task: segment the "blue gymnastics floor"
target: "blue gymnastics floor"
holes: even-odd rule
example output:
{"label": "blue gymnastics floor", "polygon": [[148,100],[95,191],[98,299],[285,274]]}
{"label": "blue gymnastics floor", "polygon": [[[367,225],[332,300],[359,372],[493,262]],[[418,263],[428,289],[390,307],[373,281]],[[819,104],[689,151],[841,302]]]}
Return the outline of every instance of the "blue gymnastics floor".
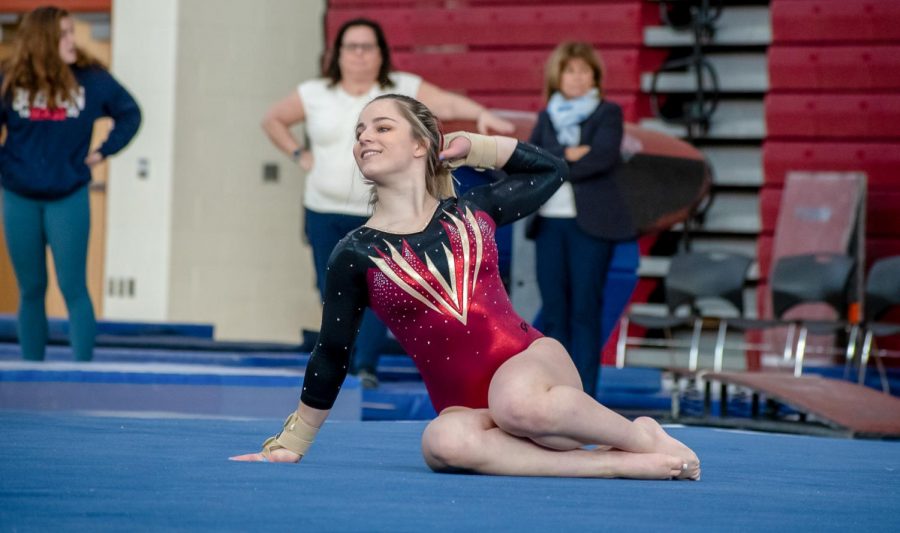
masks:
{"label": "blue gymnastics floor", "polygon": [[0,531],[364,531],[408,532],[479,531],[845,531],[900,531],[900,442],[862,441],[726,431],[706,428],[670,428],[671,433],[695,449],[703,461],[703,481],[696,482],[520,478],[434,474],[422,463],[418,441],[426,422],[328,422],[309,456],[299,465],[227,462],[228,455],[256,450],[262,439],[279,428],[280,420],[246,420],[107,417],[0,411]]}

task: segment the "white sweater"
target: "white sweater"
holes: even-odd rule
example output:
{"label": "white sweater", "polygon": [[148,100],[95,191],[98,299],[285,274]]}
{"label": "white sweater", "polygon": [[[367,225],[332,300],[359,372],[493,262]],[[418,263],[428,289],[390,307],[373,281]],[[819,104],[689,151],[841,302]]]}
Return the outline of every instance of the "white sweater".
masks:
{"label": "white sweater", "polygon": [[315,79],[301,83],[298,88],[306,116],[306,127],[311,143],[314,165],[306,178],[304,198],[304,206],[316,212],[360,216],[369,216],[369,185],[365,184],[353,157],[352,150],[355,139],[355,129],[360,113],[367,103],[377,96],[390,93],[416,97],[422,80],[419,76],[402,72],[394,72],[388,75],[394,83],[393,87],[383,89],[376,83],[369,92],[360,96],[353,96],[345,92],[339,84],[328,88],[329,79]]}

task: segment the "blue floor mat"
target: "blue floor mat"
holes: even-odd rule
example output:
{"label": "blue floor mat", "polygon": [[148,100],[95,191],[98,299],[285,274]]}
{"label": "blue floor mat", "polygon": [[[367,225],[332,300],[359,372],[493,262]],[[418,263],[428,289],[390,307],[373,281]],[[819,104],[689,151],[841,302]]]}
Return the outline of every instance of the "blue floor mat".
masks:
{"label": "blue floor mat", "polygon": [[[105,320],[97,320],[97,334],[101,336],[107,335],[120,337],[125,336],[188,337],[198,339],[212,339],[214,334],[214,327],[210,324],[162,322],[153,323]],[[0,314],[0,342],[16,342],[17,336],[17,316],[12,314]],[[68,342],[69,320],[62,318],[48,318],[48,334],[51,340],[58,342]]]}
{"label": "blue floor mat", "polygon": [[[263,418],[296,408],[304,375],[302,369],[147,363],[85,363],[0,361],[0,409],[38,411],[111,411],[139,416],[148,413],[168,413],[174,416],[222,416]],[[360,380],[348,375],[332,408],[332,416],[344,420],[361,420],[362,389]]]}
{"label": "blue floor mat", "polygon": [[697,482],[524,478],[434,474],[425,467],[418,450],[423,422],[328,422],[302,465],[247,464],[225,461],[228,455],[256,450],[264,437],[280,428],[280,419],[263,421],[108,418],[0,412],[0,527],[4,531],[356,531],[376,532],[519,531],[900,531],[900,442],[845,440],[726,431],[704,428],[674,428],[669,431],[697,451],[703,462],[703,481]]}
{"label": "blue floor mat", "polygon": [[[608,407],[615,410],[648,412],[671,411],[671,395],[661,389],[661,373],[658,369],[635,368],[616,369],[612,368],[604,368],[598,385],[597,394],[598,400]],[[387,420],[430,420],[435,414],[423,382],[408,379],[403,381],[383,381],[377,389],[363,389],[362,420],[382,421]],[[383,374],[379,365],[379,375]]]}
{"label": "blue floor mat", "polygon": [[[265,351],[266,345],[259,345],[257,351],[248,351],[242,343],[236,343],[233,350],[227,350],[228,343],[216,343],[210,340],[186,340],[187,344],[174,337],[165,349],[139,345],[141,337],[135,337],[136,346],[104,346],[96,348],[94,361],[98,363],[132,363],[210,365],[217,366],[298,369],[304,369],[309,359],[309,353],[281,350],[271,345],[272,351]],[[428,420],[435,414],[419,374],[411,359],[404,355],[385,355],[380,358],[378,372],[382,385],[380,389],[362,391],[362,419],[367,420]],[[632,367],[621,369],[607,366],[602,368],[597,391],[597,399],[605,405],[619,411],[650,413],[670,412],[671,407],[671,394],[663,390],[660,369]],[[682,397],[682,413],[686,416],[701,416],[704,410],[702,397]],[[56,362],[73,360],[69,346],[49,346],[47,352],[47,361]],[[0,361],[19,361],[21,356],[18,344],[0,343]],[[737,416],[750,416],[750,405],[747,399],[735,398],[730,404],[730,414]],[[827,376],[838,377],[843,373],[843,367],[809,368],[808,373],[820,373]],[[895,394],[900,393],[900,372],[891,368],[892,390]],[[881,387],[877,372],[869,372],[866,385],[877,389]],[[192,344],[199,343],[217,344],[216,350],[192,349]],[[0,401],[0,408],[11,406]]]}
{"label": "blue floor mat", "polygon": [[[303,353],[203,351],[143,348],[139,349],[106,347],[96,348],[94,362],[78,365],[77,379],[69,370],[60,375],[52,369],[57,365],[72,361],[71,351],[68,347],[48,346],[46,363],[36,363],[26,371],[6,368],[21,362],[18,345],[0,343],[0,383],[30,381],[59,382],[84,381],[85,372],[111,365],[126,365],[134,371],[137,382],[149,375],[158,380],[158,376],[140,371],[140,366],[145,366],[148,372],[158,365],[184,365],[186,369],[183,382],[197,383],[196,372],[187,373],[188,367],[202,368],[209,367],[214,374],[221,367],[247,370],[262,369],[300,371],[306,366],[310,355]],[[362,390],[362,419],[367,420],[427,420],[436,416],[427,392],[411,359],[404,355],[387,355],[381,357],[379,364],[380,388]],[[631,411],[653,412],[669,410],[671,401],[669,394],[661,390],[660,370],[634,368],[618,369],[608,367],[603,370],[598,389],[598,399],[610,408]],[[10,396],[0,389],[0,408],[34,408],[34,405],[9,400]],[[167,378],[167,382],[179,382],[178,376],[173,374]],[[242,414],[261,411],[254,406],[253,410],[243,409]],[[117,382],[126,382],[120,372],[116,376]],[[85,388],[84,395],[91,395],[91,389]],[[299,387],[299,380],[295,379],[293,384]]]}

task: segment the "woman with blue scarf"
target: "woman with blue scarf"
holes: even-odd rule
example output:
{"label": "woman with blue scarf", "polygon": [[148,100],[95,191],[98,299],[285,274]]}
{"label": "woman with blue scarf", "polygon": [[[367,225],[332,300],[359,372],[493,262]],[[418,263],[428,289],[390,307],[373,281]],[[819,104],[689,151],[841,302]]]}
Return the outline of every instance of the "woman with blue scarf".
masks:
{"label": "woman with blue scarf", "polygon": [[551,55],[546,65],[545,90],[548,100],[546,109],[540,112],[529,142],[565,159],[570,167],[570,178],[540,210],[529,232],[535,237],[537,257],[536,267],[538,284],[542,300],[543,333],[561,342],[572,356],[581,376],[585,392],[594,396],[598,379],[601,344],[601,316],[604,286],[615,242],[633,236],[630,219],[614,176],[620,165],[620,146],[623,134],[623,115],[619,106],[602,98],[602,69],[597,55],[589,44],[578,42],[561,43]]}

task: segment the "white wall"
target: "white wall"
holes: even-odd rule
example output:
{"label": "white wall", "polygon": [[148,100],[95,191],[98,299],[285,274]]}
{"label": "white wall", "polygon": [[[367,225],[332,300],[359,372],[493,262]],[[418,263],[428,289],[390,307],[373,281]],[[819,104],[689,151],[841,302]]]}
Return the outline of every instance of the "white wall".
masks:
{"label": "white wall", "polygon": [[[291,92],[299,81],[317,75],[322,43],[324,4],[321,0],[168,0],[164,2],[116,0],[113,15],[113,52],[115,71],[139,98],[145,113],[145,125],[135,145],[115,163],[113,181],[121,172],[131,185],[127,199],[111,184],[108,262],[109,277],[128,269],[136,276],[137,294],[125,303],[108,306],[107,316],[118,318],[158,318],[171,321],[209,322],[216,325],[217,338],[298,341],[300,327],[317,328],[320,312],[308,250],[300,239],[302,175],[298,168],[271,146],[258,125],[267,106]],[[153,52],[160,44],[148,36],[148,20],[138,13],[150,8],[173,11],[166,18],[178,54],[162,54],[160,69],[169,80],[172,99],[153,97],[161,82],[151,71],[134,77],[139,86],[130,83],[116,66]],[[165,161],[151,160],[151,177],[143,182],[134,178],[135,152],[146,153],[155,149]],[[264,184],[261,167],[268,162],[279,164],[279,181]],[[119,18],[135,23],[126,37]],[[152,226],[153,236],[135,229]],[[154,249],[137,255],[132,249]],[[159,119],[158,130],[148,127]]]}
{"label": "white wall", "polygon": [[[171,206],[175,120],[175,83],[177,48],[177,0],[114,0],[111,33],[112,49],[112,71],[137,99],[143,111],[143,122],[139,133],[128,147],[110,160],[107,208],[108,219],[105,261],[106,279],[135,279],[135,293],[133,297],[112,296],[106,291],[104,305],[105,317],[144,320],[168,320],[171,240]],[[137,172],[140,157],[149,161],[149,176],[145,179],[138,179]]]}

